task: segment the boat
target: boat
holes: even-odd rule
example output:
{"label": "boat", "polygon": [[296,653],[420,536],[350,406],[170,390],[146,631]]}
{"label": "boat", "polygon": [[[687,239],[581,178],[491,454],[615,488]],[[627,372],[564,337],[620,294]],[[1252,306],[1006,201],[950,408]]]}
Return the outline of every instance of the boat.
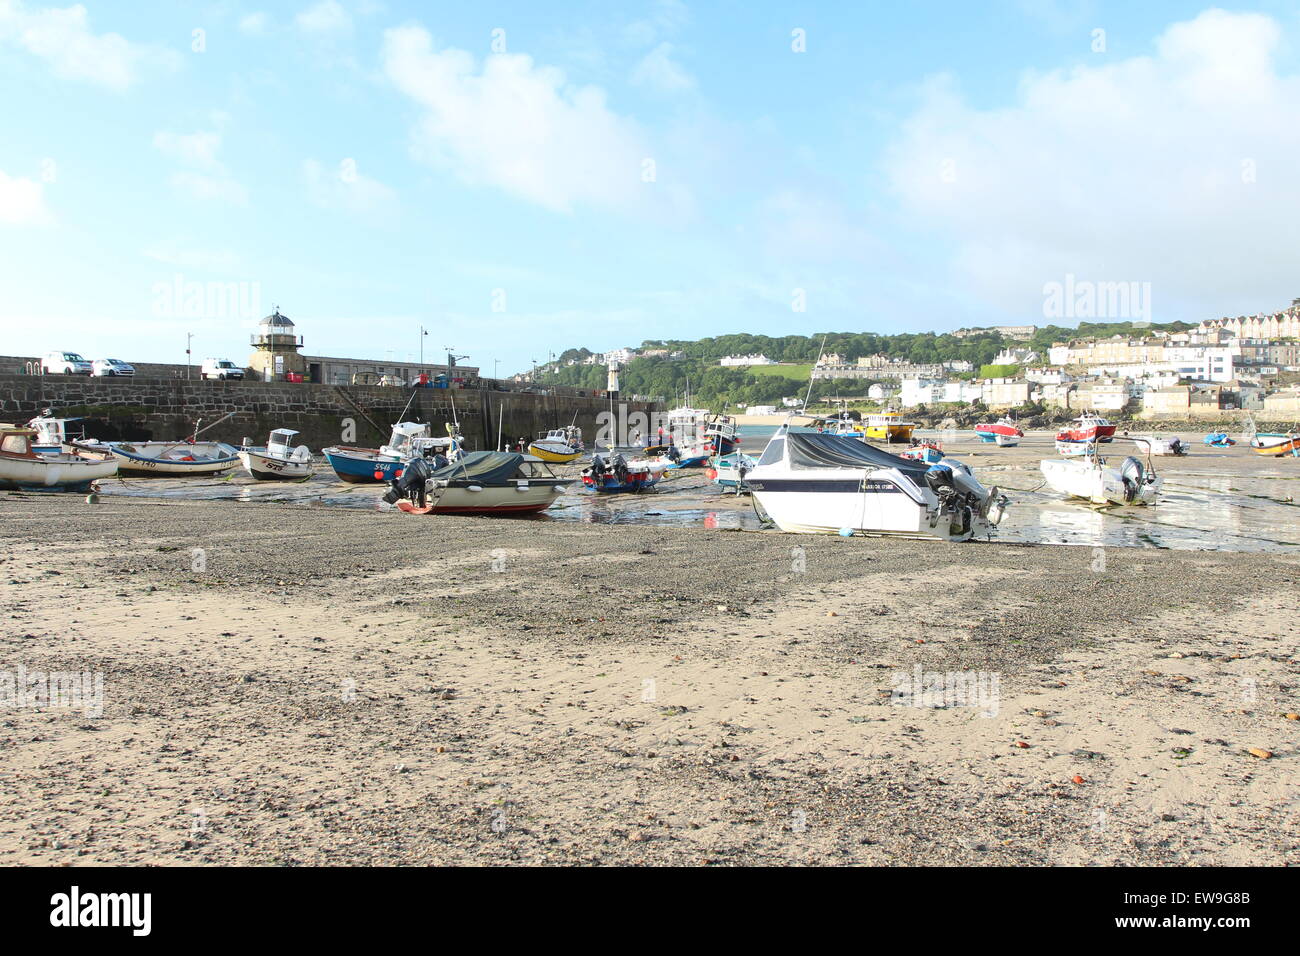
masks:
{"label": "boat", "polygon": [[856,439],[826,434],[792,432],[788,423],[781,426],[768,443],[756,467],[745,476],[757,504],[780,530],[787,532],[880,535],[958,541],[990,535],[1005,514],[1007,502],[996,487],[988,490],[976,480],[966,465],[949,457],[931,465],[898,456]]}
{"label": "boat", "polygon": [[1001,447],[1011,447],[1017,445],[1020,438],[1024,438],[1024,432],[1010,416],[1004,417],[993,423],[981,423],[975,425],[976,434],[984,443],[994,443]]}
{"label": "boat", "polygon": [[1153,456],[1186,456],[1190,447],[1177,436],[1165,437],[1150,435],[1148,436],[1128,436],[1137,446],[1138,450],[1145,454]]}
{"label": "boat", "polygon": [[1251,448],[1259,455],[1271,457],[1282,457],[1288,455],[1295,457],[1300,457],[1300,433],[1294,432],[1286,433],[1258,433],[1250,441]]}
{"label": "boat", "polygon": [[899,456],[905,458],[922,462],[929,464],[938,462],[944,457],[941,442],[930,439],[913,439],[909,448],[899,452]]}
{"label": "boat", "polygon": [[916,424],[904,420],[898,412],[891,410],[882,413],[868,415],[864,432],[864,437],[869,440],[882,441],[888,443],[906,443],[911,441]]}
{"label": "boat", "polygon": [[1080,441],[1064,440],[1058,437],[1055,442],[1055,448],[1058,454],[1067,457],[1084,456],[1096,450],[1096,441]]}
{"label": "boat", "polygon": [[58,453],[64,450],[64,446],[84,439],[84,435],[71,436],[67,427],[69,423],[82,420],[78,418],[61,418],[53,417],[47,408],[43,414],[30,420],[27,427],[35,430],[37,434],[31,449],[39,454]]}
{"label": "boat", "polygon": [[313,474],[312,454],[306,445],[292,446],[292,440],[299,432],[288,429],[275,429],[270,432],[266,446],[260,447],[245,446],[239,450],[239,458],[245,470],[256,480],[304,480]]}
{"label": "boat", "polygon": [[816,419],[814,423],[819,433],[851,438],[862,439],[866,436],[858,413],[845,410],[834,416]]}
{"label": "boat", "polygon": [[1237,442],[1225,433],[1219,433],[1212,433],[1205,436],[1203,442],[1205,445],[1213,447],[1233,447]]}
{"label": "boat", "polygon": [[1091,442],[1111,442],[1117,427],[1105,419],[1091,412],[1084,412],[1081,416],[1073,421],[1070,426],[1061,430],[1056,437],[1058,441]]}
{"label": "boat", "polygon": [[[124,475],[171,476],[198,476],[219,474],[236,466],[239,462],[238,449],[224,442],[185,440],[180,441],[118,442],[104,443],[101,447],[106,448],[118,461],[119,473]],[[95,447],[87,443],[75,443],[72,448],[89,450]]]}
{"label": "boat", "polygon": [[[453,463],[461,454],[462,442],[458,427],[450,423],[446,425],[448,436],[433,436],[429,425],[415,422],[399,422],[393,426],[388,443],[378,449],[352,446],[335,446],[323,449],[323,453],[338,478],[349,483],[380,483],[393,480],[409,460],[417,457],[427,459],[439,467],[443,464]],[[440,454],[446,461],[437,461]]]}
{"label": "boat", "polygon": [[1098,457],[1093,446],[1093,451],[1081,459],[1073,460],[1046,459],[1040,462],[1040,468],[1047,483],[1055,490],[1070,497],[1078,498],[1102,505],[1153,504],[1164,480],[1134,456],[1126,457],[1118,468],[1107,465],[1106,459]]}
{"label": "boat", "polygon": [[566,464],[575,461],[582,455],[584,448],[581,429],[573,425],[547,431],[529,444],[528,453],[545,462]]}
{"label": "boat", "polygon": [[37,430],[13,425],[0,425],[0,489],[31,489],[54,488],[71,491],[88,490],[95,481],[112,476],[118,472],[118,460],[113,457],[91,457],[61,452],[39,453],[34,450],[34,444],[38,439]]}
{"label": "boat", "polygon": [[740,452],[735,452],[729,455],[719,456],[712,460],[706,474],[713,482],[723,488],[735,489],[738,493],[749,490],[744,478],[757,465],[757,458]]}
{"label": "boat", "polygon": [[714,453],[714,441],[708,430],[713,417],[708,410],[682,406],[667,413],[669,444],[676,447],[675,467],[682,468],[702,467]]}
{"label": "boat", "polygon": [[534,456],[513,452],[481,451],[463,454],[456,462],[435,469],[426,457],[415,457],[404,462],[399,477],[392,480],[390,490],[383,496],[383,500],[410,514],[516,515],[540,512],[549,507],[561,493],[568,482],[555,476],[546,462]]}
{"label": "boat", "polygon": [[601,493],[637,492],[655,486],[669,466],[667,461],[642,458],[628,459],[621,454],[615,454],[607,459],[599,455],[593,456],[591,464],[581,472],[584,486]]}

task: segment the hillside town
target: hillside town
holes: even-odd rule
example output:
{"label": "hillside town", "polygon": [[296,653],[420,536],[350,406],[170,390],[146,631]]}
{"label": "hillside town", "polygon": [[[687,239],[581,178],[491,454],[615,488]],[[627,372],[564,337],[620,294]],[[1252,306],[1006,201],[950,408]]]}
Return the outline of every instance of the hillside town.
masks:
{"label": "hillside town", "polygon": [[[949,335],[959,339],[992,334],[1008,342],[990,363],[980,366],[962,358],[930,363],[879,353],[854,356],[837,351],[820,355],[809,371],[812,382],[832,383],[847,396],[858,383],[863,398],[904,408],[979,405],[995,410],[1037,405],[1070,411],[1090,409],[1130,418],[1216,418],[1238,411],[1257,412],[1267,419],[1300,418],[1300,302],[1299,298],[1277,313],[1208,320],[1184,330],[1142,328],[1132,334],[1071,338],[1039,349],[1028,343],[1040,329],[1032,325],[958,329]],[[575,366],[624,366],[636,359],[683,360],[687,354],[680,349],[626,347],[598,353],[577,350],[566,358],[537,368],[541,373]],[[760,353],[722,355],[714,364],[726,370],[806,368]],[[757,415],[776,411],[776,406],[761,405],[748,409]],[[782,399],[786,407],[800,403],[794,395]]]}

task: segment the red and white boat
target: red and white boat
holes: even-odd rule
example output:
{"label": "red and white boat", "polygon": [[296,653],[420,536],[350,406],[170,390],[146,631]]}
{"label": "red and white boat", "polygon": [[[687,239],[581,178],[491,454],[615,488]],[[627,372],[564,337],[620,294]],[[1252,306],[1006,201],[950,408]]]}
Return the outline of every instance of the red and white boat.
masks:
{"label": "red and white boat", "polygon": [[1072,422],[1070,427],[1061,430],[1056,437],[1057,442],[1112,442],[1116,427],[1105,419],[1091,412],[1086,412]]}
{"label": "red and white boat", "polygon": [[1004,417],[993,423],[983,423],[975,425],[975,431],[984,443],[995,443],[1001,446],[1013,446],[1017,444],[1019,439],[1024,437],[1023,431],[1011,417]]}

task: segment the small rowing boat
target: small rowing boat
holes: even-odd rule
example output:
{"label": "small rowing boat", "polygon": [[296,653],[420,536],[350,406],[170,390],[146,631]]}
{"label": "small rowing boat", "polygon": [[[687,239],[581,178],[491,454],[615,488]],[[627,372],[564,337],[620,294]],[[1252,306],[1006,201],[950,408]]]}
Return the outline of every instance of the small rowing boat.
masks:
{"label": "small rowing boat", "polygon": [[1136,445],[1138,450],[1145,454],[1155,456],[1185,456],[1188,452],[1188,445],[1177,436],[1165,437],[1151,435],[1149,436],[1128,436]]}
{"label": "small rowing boat", "polygon": [[576,460],[582,455],[584,448],[581,429],[573,425],[552,429],[529,444],[528,453],[545,462],[567,464]]}
{"label": "small rowing boat", "polygon": [[1224,448],[1234,446],[1237,442],[1225,433],[1212,433],[1205,436],[1202,442],[1207,446]]}
{"label": "small rowing boat", "polygon": [[105,446],[118,461],[119,473],[126,475],[149,476],[197,476],[218,474],[234,467],[239,463],[238,448],[222,442],[184,440],[179,442],[111,442]]}
{"label": "small rowing boat", "polygon": [[756,458],[740,452],[714,458],[705,475],[722,488],[735,489],[738,493],[749,490],[744,479],[757,463]]}
{"label": "small rowing boat", "polygon": [[1295,457],[1300,457],[1300,433],[1294,432],[1286,433],[1259,433],[1250,441],[1250,445],[1257,454],[1270,457],[1282,457],[1288,455]]}
{"label": "small rowing boat", "polygon": [[1048,484],[1055,490],[1070,497],[1084,499],[1095,504],[1142,505],[1154,503],[1163,480],[1151,470],[1146,469],[1137,457],[1128,456],[1118,468],[1107,466],[1106,459],[1096,456],[1094,445],[1091,453],[1081,460],[1041,460],[1040,468]]}

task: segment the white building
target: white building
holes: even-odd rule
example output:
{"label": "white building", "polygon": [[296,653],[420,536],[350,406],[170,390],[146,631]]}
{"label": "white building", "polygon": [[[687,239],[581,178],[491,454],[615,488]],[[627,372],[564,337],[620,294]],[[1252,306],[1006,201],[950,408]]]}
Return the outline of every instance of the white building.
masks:
{"label": "white building", "polygon": [[604,353],[604,365],[613,364],[624,365],[631,361],[637,354],[636,349],[620,348]]}
{"label": "white building", "polygon": [[768,365],[774,365],[778,363],[764,355],[758,354],[744,356],[734,355],[726,356],[719,360],[719,365],[725,367],[742,367]]}
{"label": "white building", "polygon": [[902,379],[899,400],[900,404],[905,407],[913,407],[924,404],[930,404],[943,401],[943,382],[929,379]]}

